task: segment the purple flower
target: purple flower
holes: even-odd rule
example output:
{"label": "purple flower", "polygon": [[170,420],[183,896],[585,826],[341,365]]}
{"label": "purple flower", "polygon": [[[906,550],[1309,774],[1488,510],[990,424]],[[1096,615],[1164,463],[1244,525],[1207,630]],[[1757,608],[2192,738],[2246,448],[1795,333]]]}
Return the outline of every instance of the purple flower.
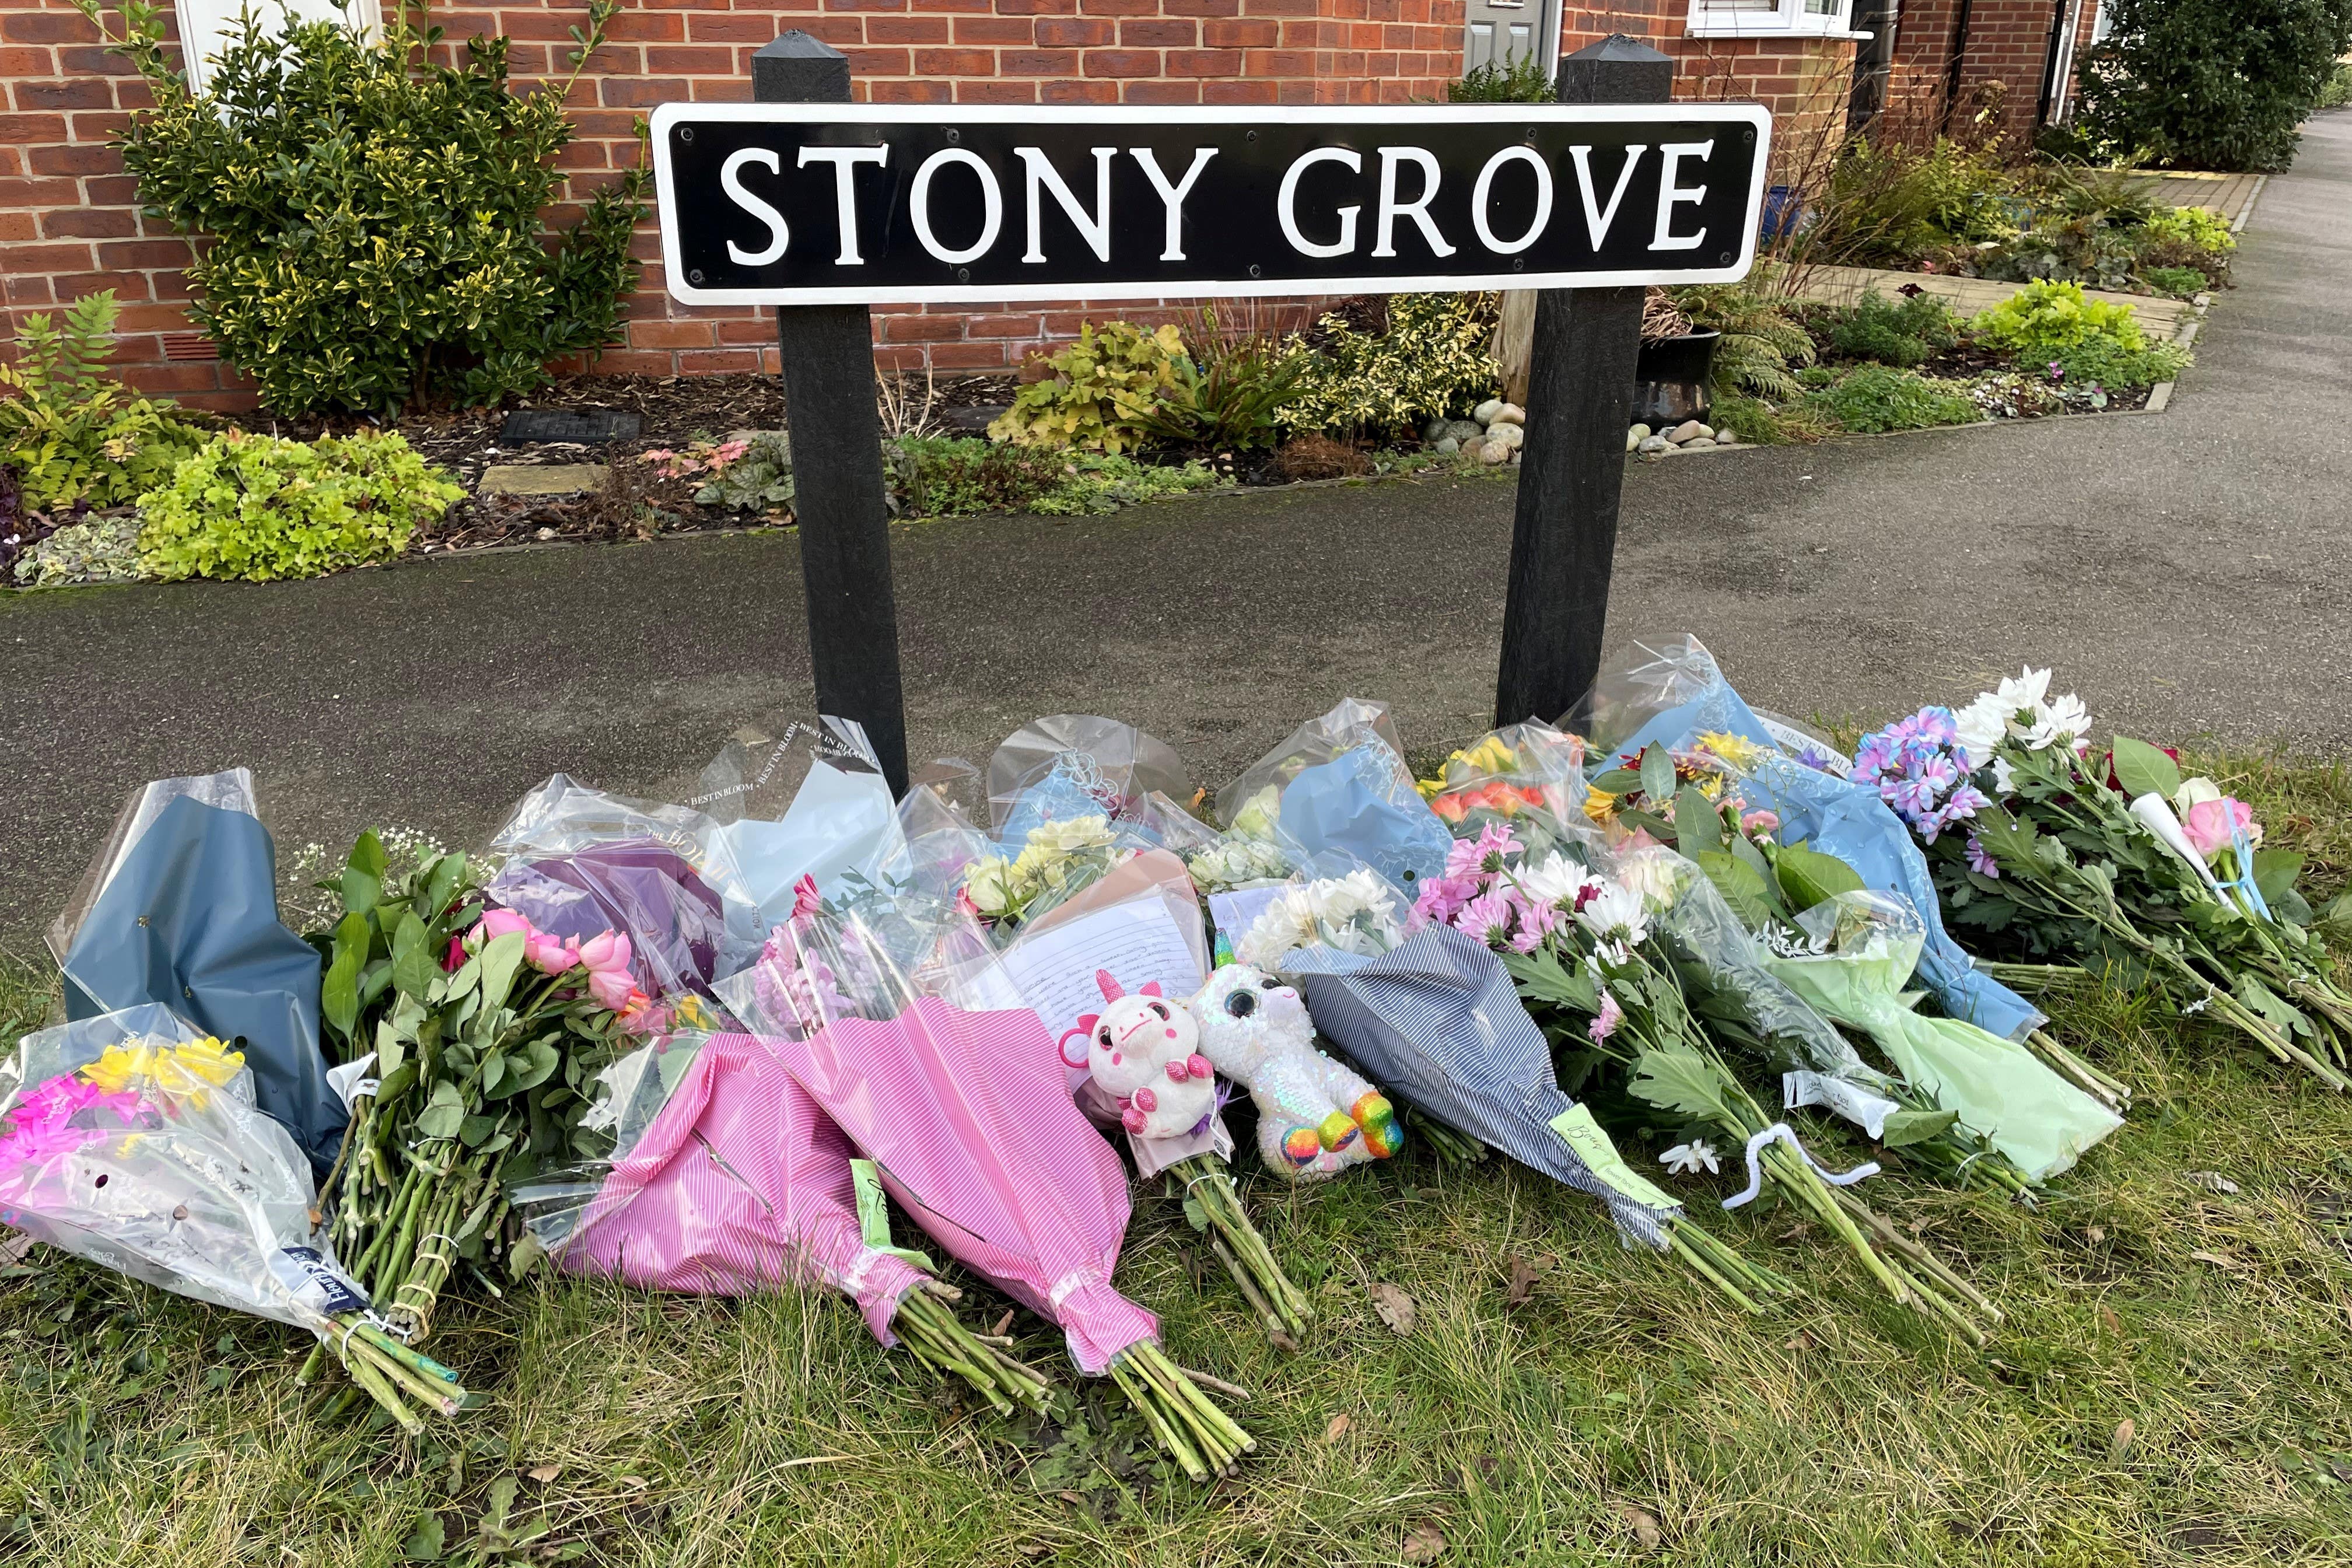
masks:
{"label": "purple flower", "polygon": [[1998,879],[2000,874],[1996,862],[1984,849],[1978,836],[1971,832],[1967,840],[1965,849],[1966,858],[1970,869],[1989,878]]}
{"label": "purple flower", "polygon": [[1503,942],[1509,936],[1512,915],[1510,902],[1500,894],[1489,892],[1471,900],[1461,909],[1452,922],[1455,929],[1490,947]]}

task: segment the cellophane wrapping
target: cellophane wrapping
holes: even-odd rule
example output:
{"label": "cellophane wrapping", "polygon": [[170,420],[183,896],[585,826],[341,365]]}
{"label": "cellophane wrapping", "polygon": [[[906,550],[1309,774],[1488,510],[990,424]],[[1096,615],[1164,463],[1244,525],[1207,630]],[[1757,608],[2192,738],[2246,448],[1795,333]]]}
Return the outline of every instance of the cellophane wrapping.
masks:
{"label": "cellophane wrapping", "polygon": [[1119,1294],[1110,1283],[1130,1210],[1126,1174],[1118,1156],[1073,1104],[1054,1043],[976,927],[946,928],[929,949],[903,964],[856,919],[812,913],[777,929],[759,961],[720,987],[722,999],[867,1157],[877,1163],[886,1189],[943,1249],[1032,1310],[1062,1326],[1072,1359],[1087,1373],[1101,1374],[1119,1351],[1157,1334],[1157,1319]]}
{"label": "cellophane wrapping", "polygon": [[638,987],[653,998],[709,994],[713,982],[745,963],[759,945],[759,915],[727,838],[708,816],[685,806],[635,800],[591,788],[558,773],[521,799],[489,842],[488,859],[496,867],[482,887],[491,902],[523,914],[540,931],[584,942],[607,930],[624,932],[631,942],[631,968]]}
{"label": "cellophane wrapping", "polygon": [[[1918,973],[1947,1013],[2012,1039],[2020,1039],[2047,1020],[2015,993],[1974,967],[1969,955],[1946,933],[1927,862],[1909,829],[1873,789],[1852,782],[1833,757],[1804,754],[1811,741],[1784,726],[1776,732],[1731,688],[1710,652],[1694,637],[1682,635],[1634,644],[1628,663],[1604,672],[1593,693],[1591,737],[1596,771],[1652,743],[1687,749],[1703,731],[1734,733],[1762,750],[1741,772],[1741,794],[1751,808],[1769,808],[1778,815],[1783,841],[1803,841],[1852,865],[1871,889],[1901,895],[1922,917],[1924,944]],[[1838,763],[1838,773],[1822,772],[1822,763]]]}
{"label": "cellophane wrapping", "polygon": [[822,1285],[852,1298],[880,1342],[895,1344],[890,1324],[901,1298],[927,1277],[904,1258],[867,1245],[858,1218],[848,1140],[762,1045],[745,1034],[685,1032],[653,1042],[613,1065],[590,1122],[613,1127],[616,1142],[609,1158],[537,1176],[512,1194],[531,1233],[562,1268],[664,1291],[741,1296],[797,1285]]}
{"label": "cellophane wrapping", "polygon": [[315,1192],[309,1161],[288,1131],[253,1103],[253,1080],[237,1054],[157,1004],[87,1018],[25,1037],[0,1081],[0,1222],[110,1269],[191,1298],[329,1335],[329,1313],[362,1307],[365,1299],[340,1270],[309,1220]]}
{"label": "cellophane wrapping", "polygon": [[992,755],[987,773],[991,826],[1000,841],[1017,845],[1042,821],[1096,815],[1116,819],[1134,818],[1153,792],[1179,800],[1189,798],[1192,787],[1182,762],[1173,749],[1129,723],[1097,716],[1065,714],[1038,718],[1008,737]]}
{"label": "cellophane wrapping", "polygon": [[1361,862],[1412,891],[1422,879],[1441,875],[1452,837],[1419,793],[1385,705],[1350,698],[1300,729],[1219,792],[1217,808],[1230,833],[1245,839],[1273,842],[1295,865],[1323,872]]}

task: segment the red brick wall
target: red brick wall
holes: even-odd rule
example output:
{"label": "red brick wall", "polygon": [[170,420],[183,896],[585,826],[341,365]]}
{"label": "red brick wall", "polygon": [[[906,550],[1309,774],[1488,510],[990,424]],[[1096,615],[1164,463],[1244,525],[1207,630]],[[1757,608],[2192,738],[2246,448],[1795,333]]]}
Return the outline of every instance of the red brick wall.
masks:
{"label": "red brick wall", "polygon": [[[1438,98],[1459,69],[1464,0],[775,0],[730,7],[727,0],[635,0],[617,18],[570,100],[581,137],[561,158],[573,202],[637,159],[634,121],[659,102],[748,98],[750,53],[782,32],[802,27],[847,52],[859,97],[877,101],[1213,103],[1393,102]],[[188,247],[166,225],[139,216],[133,186],[106,142],[149,98],[144,86],[65,0],[0,0],[0,337],[12,336],[18,317],[111,286],[124,305],[117,362],[133,384],[221,407],[250,403],[238,376],[219,362],[166,363],[167,333],[182,353],[208,353],[181,315]],[[649,220],[635,241],[647,270],[629,305],[626,341],[598,362],[604,373],[670,374],[774,368],[773,326],[751,310],[678,306],[660,290],[657,235]],[[877,310],[877,356],[887,368],[950,372],[1013,368],[1038,343],[1074,334],[1081,313],[1051,303]],[[580,5],[556,1],[434,11],[452,38],[504,30],[519,84],[561,71]],[[1084,314],[1162,319],[1180,312],[1175,302],[1097,307]],[[1278,325],[1300,313],[1270,309],[1263,319]]]}
{"label": "red brick wall", "polygon": [[[1925,142],[1941,133],[1969,142],[2003,141],[2020,149],[2030,145],[2035,131],[2053,22],[2065,0],[1974,0],[1969,6],[1957,95],[1950,91],[1956,26],[1963,0],[1904,0],[1887,100],[1888,132],[1906,142]],[[2085,0],[2079,36],[2086,46],[2095,5]]]}

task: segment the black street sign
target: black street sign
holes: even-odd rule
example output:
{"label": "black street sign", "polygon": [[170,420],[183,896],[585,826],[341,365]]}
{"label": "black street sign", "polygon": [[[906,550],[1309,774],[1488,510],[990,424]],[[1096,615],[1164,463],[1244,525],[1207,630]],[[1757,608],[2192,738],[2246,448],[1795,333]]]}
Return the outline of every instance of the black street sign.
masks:
{"label": "black street sign", "polygon": [[684,303],[791,305],[1614,286],[1727,280],[1746,274],[1758,237],[1770,121],[1761,106],[1721,103],[1192,108],[669,103],[654,112],[652,132],[668,292]]}

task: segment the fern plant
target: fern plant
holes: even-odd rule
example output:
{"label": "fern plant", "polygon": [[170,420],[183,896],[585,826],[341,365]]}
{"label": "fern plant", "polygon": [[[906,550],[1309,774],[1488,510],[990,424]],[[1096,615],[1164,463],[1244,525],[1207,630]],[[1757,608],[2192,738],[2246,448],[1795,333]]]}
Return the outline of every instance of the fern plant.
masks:
{"label": "fern plant", "polygon": [[1784,300],[1763,291],[1764,277],[1744,282],[1685,286],[1667,290],[1675,305],[1689,318],[1693,331],[1713,330],[1721,333],[1714,361],[1713,381],[1716,386],[1777,402],[1791,400],[1801,393],[1791,368],[1811,365],[1817,353],[1810,332],[1792,316]]}
{"label": "fern plant", "polygon": [[507,38],[474,37],[457,68],[431,63],[443,29],[412,24],[404,5],[390,6],[378,39],[348,24],[296,21],[268,6],[242,13],[200,98],[163,50],[165,10],[150,0],[121,0],[121,37],[110,31],[104,0],[73,0],[144,77],[155,106],[136,115],[117,142],[143,199],[185,234],[209,237],[188,272],[196,296],[189,312],[278,411],[356,410],[385,413],[442,400],[478,405],[543,384],[550,360],[597,353],[615,337],[636,267],[628,251],[647,175],[640,166],[597,193],[569,228],[551,234],[541,222],[562,178],[552,162],[574,135],[562,106],[584,62],[602,43],[619,0],[588,0],[586,30],[572,28],[572,72],[521,94],[509,93]]}
{"label": "fern plant", "polygon": [[133,396],[104,373],[118,309],[112,289],[74,300],[60,320],[46,312],[28,314],[20,325],[15,363],[0,368],[0,464],[16,470],[24,507],[40,511],[82,503],[101,508],[122,504],[171,478],[174,464],[192,454],[205,438],[204,431],[167,412],[171,405]]}

